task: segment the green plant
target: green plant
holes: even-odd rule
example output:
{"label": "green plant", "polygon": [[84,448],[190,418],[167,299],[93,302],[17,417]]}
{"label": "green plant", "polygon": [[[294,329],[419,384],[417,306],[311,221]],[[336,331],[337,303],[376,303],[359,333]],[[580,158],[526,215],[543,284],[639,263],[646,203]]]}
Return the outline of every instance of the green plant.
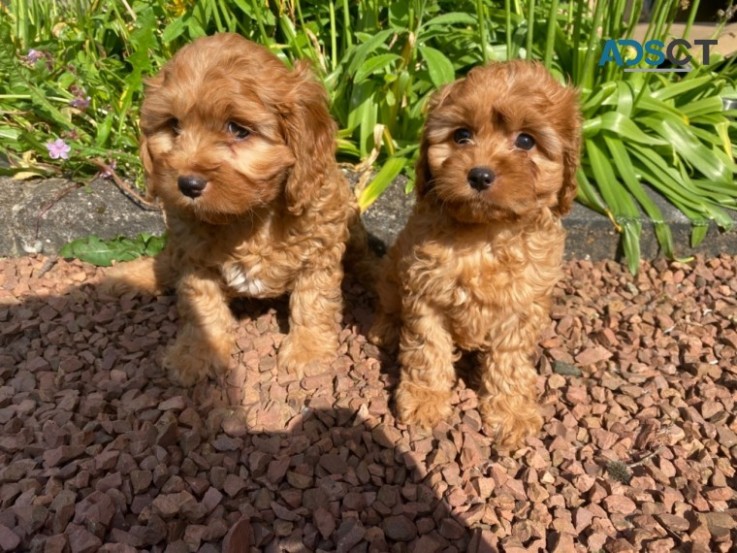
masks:
{"label": "green plant", "polygon": [[98,266],[110,266],[114,262],[129,261],[141,256],[154,256],[162,250],[166,240],[165,236],[156,236],[148,234],[141,234],[134,238],[119,237],[109,240],[103,240],[96,236],[91,236],[75,240],[64,245],[59,252],[60,256],[68,258],[77,258]]}
{"label": "green plant", "polygon": [[[726,209],[735,208],[734,113],[722,110],[722,96],[737,95],[733,86],[736,69],[732,63],[712,55],[712,63],[685,74],[624,73],[622,68],[597,66],[603,39],[630,37],[643,7],[643,0],[600,0],[594,3],[551,0],[353,0],[176,0],[133,0],[111,4],[96,0],[72,0],[48,3],[43,0],[11,0],[1,4],[0,33],[0,134],[7,159],[3,171],[19,177],[64,172],[75,178],[87,177],[98,169],[91,159],[106,159],[129,177],[137,176],[137,114],[145,77],[155,72],[181,45],[203,35],[224,31],[237,32],[266,46],[288,63],[309,58],[330,93],[333,113],[340,127],[337,151],[341,159],[355,163],[360,171],[379,166],[372,178],[367,170],[359,185],[361,207],[366,209],[401,171],[411,178],[425,100],[434,90],[483,62],[520,57],[539,60],[562,80],[568,80],[581,90],[585,146],[579,178],[579,201],[609,217],[620,232],[630,270],[637,271],[643,214],[652,222],[665,255],[675,257],[671,234],[649,190],[662,194],[693,222],[692,244],[702,241],[712,220],[725,229],[732,224]],[[647,37],[666,37],[680,6],[679,0],[656,1]],[[700,2],[691,2],[686,35]]]}
{"label": "green plant", "polygon": [[[613,65],[598,67],[602,38],[630,38],[643,7],[642,0],[633,2],[629,14],[625,0],[598,1],[591,12],[587,3],[560,5],[554,0],[542,3],[526,20],[527,33],[545,34],[545,41],[525,43],[533,50],[522,53],[521,38],[510,45],[512,54],[542,59],[552,71],[567,76],[580,88],[584,120],[584,154],[579,179],[579,201],[608,216],[622,235],[623,248],[631,271],[636,273],[640,256],[639,241],[644,213],[653,223],[658,241],[666,256],[675,257],[670,229],[648,190],[648,186],[666,198],[685,214],[693,224],[692,245],[698,245],[704,238],[711,220],[724,229],[731,227],[733,221],[725,209],[737,206],[737,189],[734,184],[734,147],[729,133],[735,131],[734,114],[723,110],[722,96],[733,93],[734,66],[713,54],[710,66],[704,66],[695,61],[693,70],[687,73],[650,73],[628,72]],[[646,32],[646,38],[667,37],[680,3],[673,0],[657,2]],[[689,33],[699,2],[691,3],[685,35]],[[508,37],[515,24],[524,25],[521,18],[508,25]],[[594,31],[602,28],[602,37]]]}

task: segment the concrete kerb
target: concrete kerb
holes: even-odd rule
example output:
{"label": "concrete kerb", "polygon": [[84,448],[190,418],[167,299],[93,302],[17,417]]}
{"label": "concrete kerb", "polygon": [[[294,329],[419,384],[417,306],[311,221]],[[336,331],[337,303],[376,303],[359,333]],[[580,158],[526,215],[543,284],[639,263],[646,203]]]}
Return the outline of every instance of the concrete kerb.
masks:
{"label": "concrete kerb", "polygon": [[[92,235],[107,239],[123,236],[134,237],[143,232],[159,234],[165,230],[161,213],[144,210],[133,202],[110,181],[96,178],[89,186],[82,186],[63,179],[32,180],[22,182],[0,178],[0,217],[7,231],[0,234],[0,257],[13,257],[33,253],[56,254],[64,244],[74,239]],[[564,222],[568,230],[567,253],[568,258],[621,259],[620,237],[609,219],[577,203]],[[413,194],[405,194],[406,181],[399,177],[363,215],[364,223],[379,249],[392,242],[405,223],[414,202]],[[713,223],[705,240],[696,250],[690,247],[691,224],[685,216],[656,194],[652,193],[673,233],[676,255],[684,256],[700,253],[711,256],[723,253],[737,253],[737,231],[719,231]],[[641,247],[643,257],[650,259],[661,255],[652,222],[644,217]]]}

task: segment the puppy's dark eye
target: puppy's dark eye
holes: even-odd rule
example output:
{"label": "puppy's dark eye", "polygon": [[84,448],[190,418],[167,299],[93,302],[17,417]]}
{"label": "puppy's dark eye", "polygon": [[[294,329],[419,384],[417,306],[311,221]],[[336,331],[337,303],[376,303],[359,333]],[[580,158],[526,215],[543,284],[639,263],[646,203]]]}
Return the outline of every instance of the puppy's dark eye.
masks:
{"label": "puppy's dark eye", "polygon": [[517,138],[515,142],[515,146],[523,150],[531,150],[535,146],[535,142],[534,138],[530,135],[526,133],[520,133]]}
{"label": "puppy's dark eye", "polygon": [[472,132],[465,128],[460,128],[455,130],[453,134],[453,140],[458,144],[469,144],[473,136]]}
{"label": "puppy's dark eye", "polygon": [[172,118],[167,121],[166,125],[173,133],[177,135],[181,134],[180,121],[176,118]]}
{"label": "puppy's dark eye", "polygon": [[227,126],[227,132],[232,135],[238,140],[242,140],[248,137],[252,133],[249,129],[231,121]]}

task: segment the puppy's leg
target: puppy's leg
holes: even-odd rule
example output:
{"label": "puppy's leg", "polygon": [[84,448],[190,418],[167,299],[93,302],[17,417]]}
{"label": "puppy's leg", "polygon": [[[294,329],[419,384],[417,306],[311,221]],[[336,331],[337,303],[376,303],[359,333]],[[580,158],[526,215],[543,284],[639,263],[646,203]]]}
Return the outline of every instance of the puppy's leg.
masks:
{"label": "puppy's leg", "polygon": [[395,266],[387,256],[381,262],[378,280],[376,287],[379,298],[378,306],[372,326],[368,334],[369,341],[389,352],[394,352],[398,346],[401,321],[401,305],[400,284],[396,274]]}
{"label": "puppy's leg", "polygon": [[451,410],[450,400],[452,387],[456,378],[453,365],[454,357],[454,349],[452,337],[446,328],[444,318],[432,307],[424,303],[414,301],[409,309],[405,306],[399,344],[399,360],[402,369],[401,380],[396,392],[396,402],[399,419],[406,423],[429,427],[450,416]]}
{"label": "puppy's leg", "polygon": [[224,373],[228,368],[234,346],[234,338],[232,330],[234,319],[228,304],[228,300],[215,275],[197,272],[184,275],[177,286],[179,316],[183,321],[175,342],[168,351],[164,359],[164,365],[173,380],[185,386],[190,386],[212,373],[216,375]]}
{"label": "puppy's leg", "polygon": [[374,291],[379,275],[380,259],[370,247],[368,234],[360,218],[357,207],[349,222],[349,236],[343,261],[344,271],[355,279],[368,291]]}
{"label": "puppy's leg", "polygon": [[[343,271],[339,261],[330,268],[324,268],[303,273],[297,279],[290,296],[290,331],[281,344],[278,354],[278,365],[281,371],[301,377],[305,375],[317,374],[327,371],[329,365],[335,358],[338,346],[338,324],[342,315],[342,299],[341,286]],[[336,259],[341,259],[339,254]]]}
{"label": "puppy's leg", "polygon": [[176,272],[172,259],[171,250],[166,248],[155,257],[141,257],[135,260],[118,264],[107,270],[99,290],[109,295],[120,295],[127,292],[136,291],[152,295],[163,294],[166,290],[174,287],[176,280]]}
{"label": "puppy's leg", "polygon": [[542,418],[538,409],[536,382],[537,374],[530,360],[529,349],[524,348],[517,350],[505,350],[486,352],[481,356],[482,388],[479,407],[483,421],[488,430],[496,435],[497,444],[502,448],[516,449],[522,446],[526,436],[538,434],[542,425]]}

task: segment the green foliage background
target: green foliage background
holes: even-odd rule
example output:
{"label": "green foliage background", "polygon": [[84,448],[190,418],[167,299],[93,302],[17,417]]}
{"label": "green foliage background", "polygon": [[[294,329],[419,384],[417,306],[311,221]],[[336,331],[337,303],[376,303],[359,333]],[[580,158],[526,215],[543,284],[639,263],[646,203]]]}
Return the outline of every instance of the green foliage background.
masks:
{"label": "green foliage background", "polygon": [[[703,241],[710,221],[728,229],[737,199],[733,114],[722,109],[722,97],[735,97],[733,63],[713,54],[707,67],[695,60],[692,72],[679,74],[627,73],[613,65],[597,66],[604,38],[631,37],[643,6],[643,1],[601,0],[592,3],[549,0],[330,0],[200,0],[196,1],[124,0],[109,2],[98,0],[11,0],[0,5],[0,138],[6,156],[1,170],[21,178],[62,172],[76,179],[88,178],[103,164],[115,164],[118,173],[139,180],[137,113],[145,77],[154,73],[179,47],[197,37],[223,31],[237,32],[267,46],[287,63],[309,58],[330,92],[333,113],[340,126],[339,156],[364,168],[375,165],[379,172],[359,194],[365,209],[401,171],[411,177],[425,100],[434,89],[465,74],[471,67],[489,61],[516,58],[540,59],[558,78],[579,87],[585,120],[583,165],[579,175],[579,201],[609,217],[621,235],[630,268],[636,271],[643,218],[653,220],[664,254],[675,257],[671,235],[650,190],[663,195],[693,221],[692,244]],[[678,0],[657,1],[645,37],[666,39],[680,6]],[[50,160],[45,143],[61,137],[72,147],[69,160]],[[699,4],[694,0],[686,14],[688,32]],[[33,62],[32,48],[42,57]]]}

